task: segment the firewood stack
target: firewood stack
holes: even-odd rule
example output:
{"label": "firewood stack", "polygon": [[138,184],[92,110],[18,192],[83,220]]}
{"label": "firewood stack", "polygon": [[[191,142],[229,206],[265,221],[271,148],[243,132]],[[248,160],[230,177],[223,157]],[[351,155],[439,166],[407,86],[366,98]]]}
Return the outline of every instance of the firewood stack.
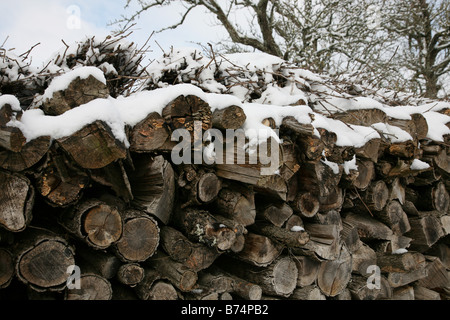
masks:
{"label": "firewood stack", "polygon": [[[265,127],[280,130],[276,145],[280,152],[278,167],[271,175],[262,175],[260,158],[256,163],[173,163],[172,152],[177,144],[171,138],[176,129],[185,129],[196,139],[195,123],[201,123],[201,135],[209,129],[237,130],[253,119],[245,104],[216,107],[206,98],[204,94],[180,94],[161,107],[161,112],[150,112],[137,123],[125,125],[126,140],[119,139],[107,121],[96,119],[67,136],[40,136],[30,140],[25,127],[11,125],[35,110],[19,110],[13,101],[2,100],[0,114],[0,297],[23,299],[186,299],[290,299],[294,300],[355,299],[450,299],[450,240],[450,133],[443,134],[442,140],[430,137],[433,117],[450,115],[449,107],[429,112],[429,118],[417,112],[407,119],[393,117],[378,108],[365,108],[321,113],[307,100],[288,107],[291,113],[311,107],[309,123],[291,115],[264,117]],[[51,118],[107,100],[109,87],[94,77],[79,78],[41,104],[40,109]],[[379,128],[380,135],[361,144],[344,144],[339,129],[317,125],[318,116],[351,128]],[[397,141],[375,124],[381,123],[408,133],[412,139]],[[73,288],[68,270],[73,264],[81,268],[80,289]],[[176,69],[165,75],[171,77],[173,89],[193,79],[177,78]],[[195,153],[197,146],[193,140],[189,152]],[[155,81],[148,89],[158,92]]]}

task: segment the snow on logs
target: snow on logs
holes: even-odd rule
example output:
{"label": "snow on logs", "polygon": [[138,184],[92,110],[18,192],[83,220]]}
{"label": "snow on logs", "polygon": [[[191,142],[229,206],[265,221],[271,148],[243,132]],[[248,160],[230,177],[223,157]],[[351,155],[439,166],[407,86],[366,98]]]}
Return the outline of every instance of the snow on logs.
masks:
{"label": "snow on logs", "polygon": [[[77,69],[55,79],[42,96],[40,108],[23,110],[14,96],[0,95],[0,298],[19,285],[33,289],[23,294],[70,299],[109,299],[129,297],[144,299],[319,299],[342,299],[449,298],[450,158],[448,104],[407,107],[368,106],[369,99],[350,98],[349,104],[333,98],[322,100],[317,109],[302,102],[284,107],[242,102],[236,96],[207,93],[192,85],[180,84],[137,93],[128,97],[111,98],[102,72],[92,67]],[[67,283],[67,267],[80,265],[82,291],[73,290]],[[377,269],[377,287],[373,290],[371,279]]]}

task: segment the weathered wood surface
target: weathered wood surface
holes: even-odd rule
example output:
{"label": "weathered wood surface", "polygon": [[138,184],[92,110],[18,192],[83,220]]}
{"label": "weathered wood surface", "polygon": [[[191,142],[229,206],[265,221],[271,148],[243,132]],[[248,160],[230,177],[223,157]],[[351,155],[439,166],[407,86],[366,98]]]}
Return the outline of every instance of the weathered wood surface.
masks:
{"label": "weathered wood surface", "polygon": [[[411,141],[392,143],[387,136],[371,139],[358,147],[341,145],[337,131],[301,123],[292,115],[283,119],[267,117],[261,123],[273,129],[279,129],[280,142],[270,138],[263,144],[268,154],[278,150],[278,165],[267,175],[261,171],[270,167],[259,154],[255,163],[234,144],[225,147],[223,163],[173,163],[171,149],[176,145],[170,138],[175,129],[187,129],[193,139],[199,139],[210,128],[222,133],[243,128],[248,120],[243,108],[233,105],[212,111],[207,102],[193,95],[180,95],[156,112],[150,113],[134,126],[125,126],[127,141],[117,140],[108,124],[99,120],[88,124],[71,135],[53,140],[45,136],[28,141],[18,127],[6,125],[14,118],[19,121],[23,113],[6,104],[0,110],[0,297],[21,294],[28,299],[140,299],[144,300],[235,299],[255,300],[266,299],[317,300],[412,299],[434,300],[449,299],[450,231],[450,163],[449,136],[444,137],[444,142],[429,139],[427,118],[420,114],[412,114],[410,120],[391,118],[379,109],[355,110],[333,114],[334,121],[343,121],[348,125],[370,126],[381,122],[400,128],[411,135]],[[89,79],[74,81],[72,85],[41,105],[45,113],[56,116],[95,99],[107,97],[110,83],[105,86]],[[74,265],[81,267],[81,291],[67,286],[67,268]],[[373,265],[380,270],[379,287],[373,289],[368,285]],[[193,152],[209,147],[212,140],[190,145]],[[418,170],[411,167],[414,160],[421,160],[430,166]]]}

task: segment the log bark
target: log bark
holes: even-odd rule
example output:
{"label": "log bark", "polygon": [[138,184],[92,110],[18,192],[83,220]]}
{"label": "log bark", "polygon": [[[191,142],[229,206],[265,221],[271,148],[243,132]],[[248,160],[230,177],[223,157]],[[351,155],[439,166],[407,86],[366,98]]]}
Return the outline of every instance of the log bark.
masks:
{"label": "log bark", "polygon": [[106,249],[121,238],[123,231],[123,224],[122,219],[117,209],[97,199],[87,199],[75,206],[67,209],[58,217],[59,224],[65,228],[72,235],[82,240],[90,246],[96,249]]}
{"label": "log bark", "polygon": [[121,238],[115,242],[113,247],[116,254],[121,260],[127,263],[130,262],[141,262],[146,260],[154,254],[155,254],[159,244],[159,229],[157,221],[144,212],[138,210],[130,209],[128,210],[119,212],[123,222],[123,230]]}
{"label": "log bark", "polygon": [[308,233],[304,231],[293,231],[284,229],[273,225],[269,223],[265,223],[261,221],[261,222],[256,223],[249,228],[255,233],[263,235],[268,237],[281,244],[291,248],[304,247],[308,242],[310,237]]}
{"label": "log bark", "polygon": [[22,175],[0,171],[0,188],[2,191],[0,194],[0,225],[4,227],[7,231],[18,232],[23,231],[29,224],[32,218],[32,212],[35,196],[34,188],[28,178]]}
{"label": "log bark", "polygon": [[219,257],[220,265],[224,270],[250,282],[260,286],[264,294],[285,297],[290,296],[296,287],[298,272],[297,268],[293,260],[287,256],[281,256],[265,268],[253,266],[241,261],[229,258],[223,262]]}

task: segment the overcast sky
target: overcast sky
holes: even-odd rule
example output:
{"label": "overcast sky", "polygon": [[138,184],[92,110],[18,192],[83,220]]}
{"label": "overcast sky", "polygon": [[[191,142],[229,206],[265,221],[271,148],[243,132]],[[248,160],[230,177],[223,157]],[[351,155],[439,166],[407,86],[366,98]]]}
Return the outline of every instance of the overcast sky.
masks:
{"label": "overcast sky", "polygon": [[[108,26],[109,22],[119,18],[121,14],[130,14],[137,9],[136,4],[125,11],[125,0],[18,0],[6,1],[2,0],[0,4],[0,44],[7,40],[4,46],[7,49],[15,48],[15,53],[20,54],[26,51],[35,44],[41,42],[32,52],[33,64],[37,66],[42,64],[55,52],[64,46],[61,39],[68,43],[81,40],[86,36],[104,37],[117,27]],[[167,31],[155,35],[151,38],[150,45],[153,52],[148,55],[150,59],[158,57],[163,53],[155,42],[156,41],[166,50],[171,46],[178,47],[195,46],[194,42],[199,42],[205,45],[209,42],[215,42],[224,37],[224,31],[219,27],[214,27],[212,18],[200,9],[194,10],[184,25],[180,29]],[[138,21],[130,40],[142,45],[151,33],[177,21],[181,13],[172,6],[145,13]]]}

